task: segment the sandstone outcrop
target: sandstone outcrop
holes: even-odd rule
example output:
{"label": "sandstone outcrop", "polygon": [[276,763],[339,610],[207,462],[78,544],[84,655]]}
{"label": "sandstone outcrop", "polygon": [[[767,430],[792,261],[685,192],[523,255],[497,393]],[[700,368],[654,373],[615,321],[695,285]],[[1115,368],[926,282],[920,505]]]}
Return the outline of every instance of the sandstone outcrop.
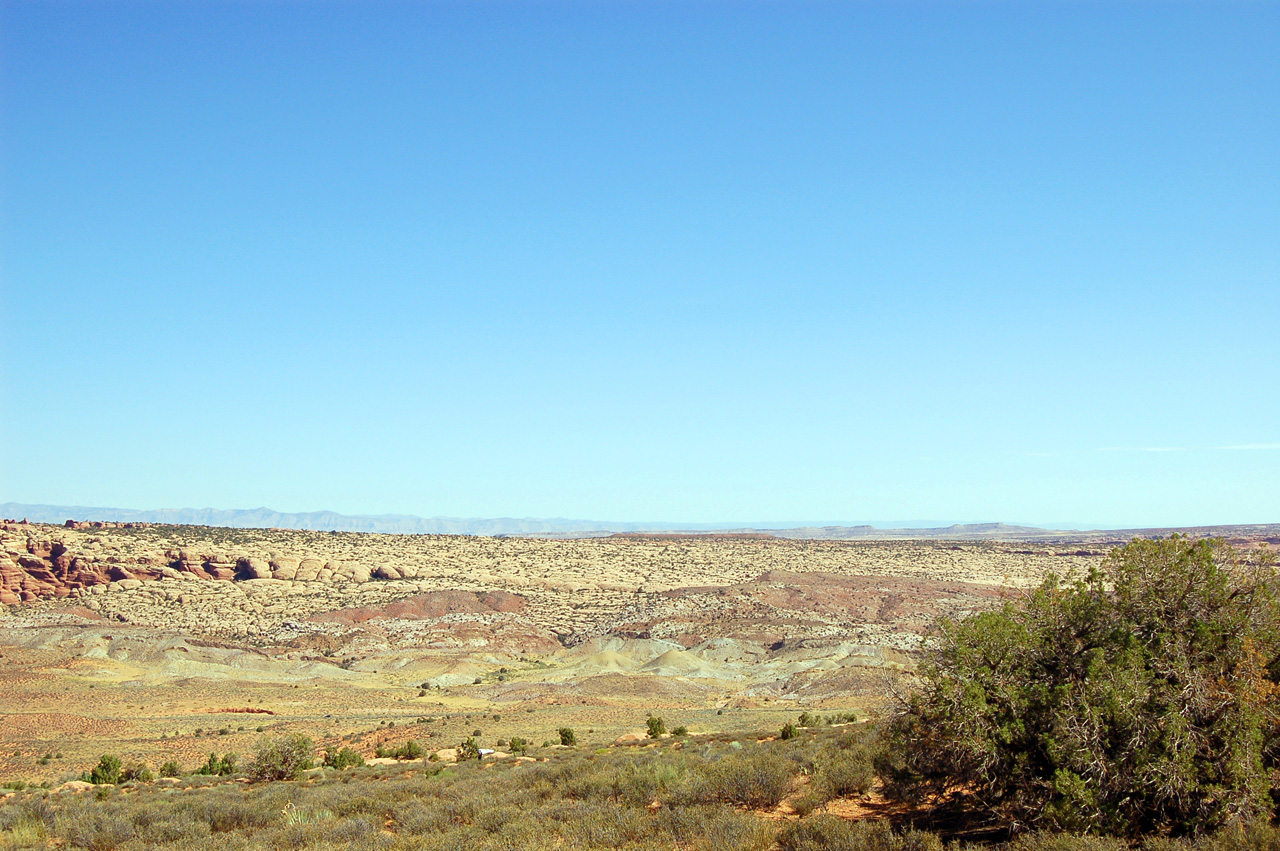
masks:
{"label": "sandstone outcrop", "polygon": [[[373,569],[357,563],[308,557],[243,555],[235,556],[186,548],[169,548],[160,553],[76,552],[68,542],[32,534],[47,527],[13,524],[4,528],[6,533],[20,532],[23,537],[5,536],[0,557],[0,605],[14,605],[43,599],[72,597],[103,586],[129,590],[149,581],[183,579],[210,581],[278,580],[287,585],[293,581],[363,583],[372,579],[401,580],[405,573],[389,563]],[[72,531],[118,528],[117,523],[105,528],[102,524],[70,523],[61,528]]]}
{"label": "sandstone outcrop", "polygon": [[293,580],[296,576],[300,562],[300,560],[292,558],[280,557],[271,561],[270,564],[273,578],[281,580]]}

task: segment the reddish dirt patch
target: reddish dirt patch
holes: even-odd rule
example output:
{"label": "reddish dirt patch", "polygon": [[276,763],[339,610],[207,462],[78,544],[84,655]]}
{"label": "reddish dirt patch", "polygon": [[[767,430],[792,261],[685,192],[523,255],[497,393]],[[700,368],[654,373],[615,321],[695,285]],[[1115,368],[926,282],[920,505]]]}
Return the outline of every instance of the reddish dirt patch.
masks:
{"label": "reddish dirt patch", "polygon": [[517,613],[526,609],[527,601],[523,597],[499,590],[482,593],[455,591],[443,591],[429,592],[393,602],[383,607],[356,607],[341,609],[312,616],[309,620],[354,625],[375,619],[386,618],[413,620],[438,618],[449,614],[502,612],[507,613]]}
{"label": "reddish dirt patch", "polygon": [[664,703],[675,705],[698,702],[706,699],[710,688],[674,678],[607,673],[583,678],[572,683],[568,687],[574,692],[592,700],[592,705],[608,705],[618,699],[645,699],[653,701],[653,705]]}
{"label": "reddish dirt patch", "polygon": [[0,727],[5,741],[26,741],[54,739],[60,737],[118,737],[132,727],[128,722],[116,719],[97,719],[84,716],[60,713],[29,712],[0,715]]}
{"label": "reddish dirt patch", "polygon": [[209,713],[214,714],[254,714],[277,715],[274,711],[261,708],[246,707],[240,708],[231,708],[211,709],[205,710]]}

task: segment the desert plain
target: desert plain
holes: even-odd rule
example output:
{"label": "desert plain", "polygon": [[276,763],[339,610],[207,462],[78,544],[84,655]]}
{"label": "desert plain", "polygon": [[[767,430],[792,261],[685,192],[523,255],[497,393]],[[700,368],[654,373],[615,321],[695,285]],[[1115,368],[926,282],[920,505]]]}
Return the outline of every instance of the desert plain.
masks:
{"label": "desert plain", "polygon": [[81,773],[107,751],[154,766],[172,760],[191,768],[212,751],[247,753],[263,732],[304,732],[322,748],[346,745],[366,753],[413,738],[429,749],[450,749],[470,735],[487,748],[515,736],[554,747],[560,727],[574,728],[580,743],[597,747],[642,736],[649,713],[694,732],[775,727],[803,712],[859,718],[882,711],[941,617],[960,617],[1021,593],[1050,573],[1077,574],[1097,565],[1123,536],[1088,534],[1005,540],[817,540],[766,535],[647,535],[562,539],[349,533],[70,522],[62,526],[6,521],[0,540],[0,728],[0,781],[53,782]]}

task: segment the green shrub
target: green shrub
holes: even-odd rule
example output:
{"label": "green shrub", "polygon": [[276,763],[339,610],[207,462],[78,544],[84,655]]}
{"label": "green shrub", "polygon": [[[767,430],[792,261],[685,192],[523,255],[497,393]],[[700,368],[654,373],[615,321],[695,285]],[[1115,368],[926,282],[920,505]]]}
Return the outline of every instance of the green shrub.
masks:
{"label": "green shrub", "polygon": [[684,737],[688,735],[688,730],[686,726],[682,725],[679,725],[671,730],[671,736],[679,738]]}
{"label": "green shrub", "polygon": [[323,765],[341,770],[351,767],[362,766],[365,762],[363,756],[357,752],[347,747],[343,747],[336,751],[327,750]]}
{"label": "green shrub", "polygon": [[457,758],[460,762],[474,759],[477,760],[481,759],[480,748],[473,737],[469,737],[457,747]]}
{"label": "green shrub", "polygon": [[509,748],[512,753],[516,753],[523,754],[527,751],[528,743],[524,737],[514,736],[510,739]]}
{"label": "green shrub", "polygon": [[82,775],[82,780],[95,784],[120,784],[123,765],[119,757],[112,755],[102,755],[98,764],[90,771]]}
{"label": "green shrub", "polygon": [[800,735],[799,729],[794,723],[788,722],[780,729],[779,738],[783,740],[788,740],[796,738]]}
{"label": "green shrub", "polygon": [[214,753],[210,753],[205,763],[195,770],[194,774],[204,776],[229,776],[236,772],[237,755],[233,753],[226,753],[220,758]]}
{"label": "green shrub", "polygon": [[647,720],[646,724],[647,728],[647,737],[655,739],[665,734],[666,730],[665,723],[661,717],[651,716]]}
{"label": "green shrub", "polygon": [[171,760],[162,764],[159,770],[159,775],[163,778],[173,778],[180,777],[182,773],[180,766],[176,762]]}
{"label": "green shrub", "polygon": [[264,737],[259,743],[253,762],[249,768],[249,775],[257,780],[271,781],[290,780],[295,779],[300,772],[312,767],[314,751],[311,740],[303,734],[290,734],[276,737]]}
{"label": "green shrub", "polygon": [[941,626],[940,645],[920,671],[923,685],[892,723],[892,745],[884,762],[892,794],[911,801],[940,795],[1010,824],[1028,824],[1124,836],[1147,832],[1202,833],[1234,819],[1272,816],[1270,772],[1280,767],[1280,642],[1280,600],[1272,556],[1264,550],[1238,553],[1221,541],[1174,537],[1163,540],[1137,540],[1113,551],[1102,567],[1072,582],[1051,576],[1025,600]]}
{"label": "green shrub", "polygon": [[392,758],[400,760],[409,760],[421,758],[425,752],[421,745],[415,740],[409,740],[403,745],[396,748],[389,748],[379,745],[375,750],[375,756],[379,758]]}
{"label": "green shrub", "polygon": [[576,745],[576,736],[572,728],[565,727],[559,729],[558,733],[561,745],[570,746]]}

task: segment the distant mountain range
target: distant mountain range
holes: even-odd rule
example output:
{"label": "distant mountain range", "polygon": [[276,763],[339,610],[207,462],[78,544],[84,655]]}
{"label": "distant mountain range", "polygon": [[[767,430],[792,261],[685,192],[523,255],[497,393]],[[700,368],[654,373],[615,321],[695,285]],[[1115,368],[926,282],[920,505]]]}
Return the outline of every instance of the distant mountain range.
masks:
{"label": "distant mountain range", "polygon": [[421,517],[410,515],[346,515],[330,511],[287,513],[267,508],[245,509],[166,509],[140,510],[98,507],[8,503],[0,504],[0,517],[59,524],[68,520],[148,523],[239,528],[273,528],[298,530],[494,536],[559,537],[594,537],[614,534],[707,533],[766,534],[783,538],[840,540],[852,539],[879,540],[1117,540],[1180,531],[1197,535],[1218,535],[1231,538],[1280,538],[1280,524],[1088,531],[1068,531],[995,523],[977,523],[908,528],[886,528],[868,524],[778,527],[757,524],[750,526],[697,524],[616,522],[550,518],[483,518]]}
{"label": "distant mountain range", "polygon": [[33,522],[60,523],[70,519],[242,528],[273,528],[320,531],[348,531],[411,534],[502,535],[548,535],[568,533],[608,533],[670,527],[628,523],[607,523],[559,518],[463,518],[441,517],[426,518],[409,515],[346,515],[330,511],[295,513],[280,512],[266,507],[251,509],[164,509],[142,510],[98,507],[0,503],[0,516],[13,519],[26,518]]}
{"label": "distant mountain range", "polygon": [[978,537],[997,535],[1016,536],[1046,532],[1042,529],[994,523],[903,529],[886,529],[867,524],[848,526],[789,526],[785,524],[758,524],[754,525],[620,522],[557,518],[488,518],[422,517],[410,515],[346,515],[330,511],[295,513],[281,512],[269,508],[237,509],[192,508],[140,510],[102,507],[9,503],[0,504],[0,517],[46,523],[62,523],[67,520],[87,520],[242,528],[274,528],[319,531],[349,531],[406,534],[504,535],[525,536],[600,536],[619,533],[708,532],[768,533],[779,537],[812,538],[923,537],[947,536]]}

